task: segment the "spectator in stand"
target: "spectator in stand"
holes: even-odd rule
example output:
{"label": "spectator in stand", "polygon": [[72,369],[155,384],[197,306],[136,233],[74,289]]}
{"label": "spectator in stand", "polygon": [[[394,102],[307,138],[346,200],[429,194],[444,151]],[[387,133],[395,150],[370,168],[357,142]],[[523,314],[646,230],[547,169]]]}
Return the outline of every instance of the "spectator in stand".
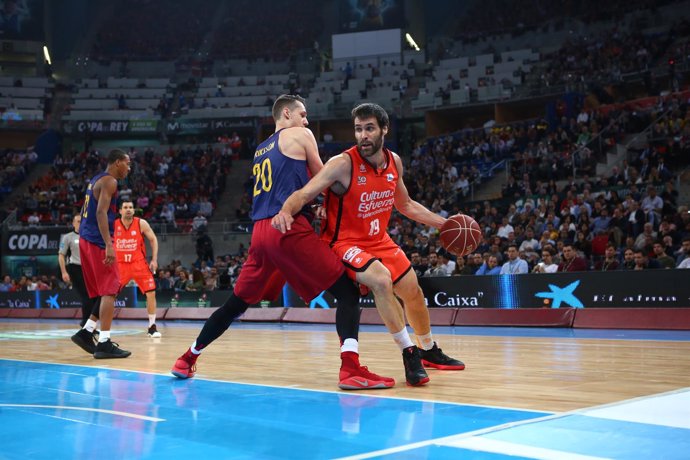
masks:
{"label": "spectator in stand", "polygon": [[203,196],[200,201],[199,204],[199,213],[203,216],[208,218],[209,216],[210,218],[213,213],[213,206],[208,197],[207,196]]}
{"label": "spectator in stand", "polygon": [[690,258],[690,237],[685,237],[682,241],[680,249],[673,254],[676,256],[676,265],[680,265],[684,260]]}
{"label": "spectator in stand", "polygon": [[160,291],[164,291],[173,290],[174,286],[174,281],[171,276],[170,270],[166,269],[159,269],[157,279],[156,286],[156,290]]}
{"label": "spectator in stand", "polygon": [[[444,250],[439,252],[440,263],[443,268],[449,277],[455,270],[457,263],[451,259],[450,254]],[[464,258],[462,262],[464,269]],[[457,258],[462,260],[462,257]]]}
{"label": "spectator in stand", "polygon": [[[648,222],[643,225],[643,231],[636,238],[634,242],[634,248],[637,249],[642,250],[648,246],[650,247],[657,238],[657,232],[654,231],[652,223]],[[651,251],[651,247],[649,248]]]}
{"label": "spectator in stand", "polygon": [[200,233],[205,231],[207,227],[208,223],[206,218],[200,210],[192,221],[192,231],[196,233]]}
{"label": "spectator in stand", "polygon": [[428,268],[425,272],[423,276],[426,277],[434,277],[449,276],[445,269],[441,263],[438,254],[435,252],[430,252],[428,256]]}
{"label": "spectator in stand", "polygon": [[518,249],[517,245],[512,244],[508,246],[507,253],[508,261],[504,263],[500,271],[500,274],[524,274],[529,273],[528,265],[526,261],[521,258]]}
{"label": "spectator in stand", "polygon": [[419,277],[423,276],[426,271],[429,267],[426,265],[422,264],[421,253],[417,250],[413,250],[410,254],[411,267]]}
{"label": "spectator in stand", "polygon": [[553,256],[555,251],[550,248],[541,250],[541,261],[534,266],[533,273],[556,273],[558,270],[558,264],[554,263]]}
{"label": "spectator in stand", "polygon": [[175,282],[173,287],[176,292],[184,292],[188,291],[191,284],[191,280],[189,278],[188,272],[182,269],[178,274],[178,278]]}
{"label": "spectator in stand", "polygon": [[558,272],[568,272],[587,271],[588,269],[587,263],[584,258],[580,257],[577,253],[572,243],[568,243],[563,245],[563,259],[558,268]]}
{"label": "spectator in stand", "polygon": [[11,277],[8,275],[3,276],[3,280],[0,284],[0,292],[13,292],[15,287]]}
{"label": "spectator in stand", "polygon": [[532,227],[528,227],[525,232],[524,238],[520,244],[519,248],[519,252],[525,254],[525,256],[528,260],[538,258],[537,251],[541,251],[541,247],[539,242],[534,236],[534,231]]}
{"label": "spectator in stand", "polygon": [[675,268],[676,264],[674,259],[665,253],[663,245],[659,242],[655,242],[653,245],[654,258],[661,268],[670,269]]}
{"label": "spectator in stand", "polygon": [[656,187],[650,184],[647,188],[647,195],[642,200],[641,205],[642,209],[646,216],[647,222],[652,223],[655,228],[658,227],[661,218],[661,214],[664,204],[662,198],[657,195]]}
{"label": "spectator in stand", "polygon": [[616,257],[616,247],[612,244],[607,244],[605,251],[605,255],[604,259],[600,260],[595,264],[594,269],[596,271],[611,271],[615,270],[619,268],[619,262]]}
{"label": "spectator in stand", "polygon": [[475,274],[482,265],[484,261],[482,256],[480,252],[476,252],[467,256],[467,261],[465,267],[471,274]]}
{"label": "spectator in stand", "polygon": [[498,266],[498,261],[495,255],[487,255],[485,258],[485,262],[481,265],[475,274],[478,275],[498,275],[501,271],[501,267]]}
{"label": "spectator in stand", "polygon": [[633,270],[637,270],[656,269],[661,268],[657,261],[653,259],[649,259],[643,250],[638,250],[634,252],[634,264]]}

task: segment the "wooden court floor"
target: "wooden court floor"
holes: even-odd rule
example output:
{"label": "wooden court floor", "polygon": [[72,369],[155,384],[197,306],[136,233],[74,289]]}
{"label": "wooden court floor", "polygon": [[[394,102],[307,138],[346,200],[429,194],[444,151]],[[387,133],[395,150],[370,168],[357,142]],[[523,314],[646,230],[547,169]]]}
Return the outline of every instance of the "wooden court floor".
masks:
{"label": "wooden court floor", "polygon": [[[558,412],[569,411],[690,387],[690,332],[664,332],[641,339],[627,338],[623,332],[591,338],[563,331],[548,331],[544,334],[516,334],[510,327],[503,330],[475,328],[436,328],[436,338],[445,353],[463,360],[468,367],[463,371],[428,370],[432,381],[424,387],[410,388],[405,385],[401,356],[389,335],[379,327],[361,327],[360,350],[362,363],[376,373],[394,377],[398,383],[393,389],[365,392],[379,396]],[[339,348],[334,326],[272,325],[238,323],[204,351],[198,363],[198,378],[316,390],[338,391]],[[0,324],[0,358],[102,367],[167,374],[176,358],[192,343],[202,326],[202,322],[164,323],[158,324],[162,339],[151,339],[145,334],[146,324],[138,321],[114,322],[114,340],[133,353],[130,358],[118,360],[95,360],[73,344],[69,337],[76,331],[74,321],[2,320]]]}

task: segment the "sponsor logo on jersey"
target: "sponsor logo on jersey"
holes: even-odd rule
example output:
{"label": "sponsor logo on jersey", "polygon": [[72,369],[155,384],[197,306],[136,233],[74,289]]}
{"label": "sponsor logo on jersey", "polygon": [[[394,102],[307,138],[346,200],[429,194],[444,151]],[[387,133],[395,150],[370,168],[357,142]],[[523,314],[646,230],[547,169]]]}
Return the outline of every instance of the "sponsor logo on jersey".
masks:
{"label": "sponsor logo on jersey", "polygon": [[366,164],[360,164],[359,169],[359,171],[363,173],[367,171],[367,169],[365,165]]}
{"label": "sponsor logo on jersey", "polygon": [[360,185],[365,185],[366,183],[366,176],[358,176],[357,179],[357,184]]}
{"label": "sponsor logo on jersey", "polygon": [[355,246],[346,251],[346,252],[343,256],[343,261],[348,262],[352,261],[356,256],[362,252],[362,250]]}
{"label": "sponsor logo on jersey", "polygon": [[388,173],[386,176],[387,181],[390,182],[394,180],[394,175],[392,173]]}

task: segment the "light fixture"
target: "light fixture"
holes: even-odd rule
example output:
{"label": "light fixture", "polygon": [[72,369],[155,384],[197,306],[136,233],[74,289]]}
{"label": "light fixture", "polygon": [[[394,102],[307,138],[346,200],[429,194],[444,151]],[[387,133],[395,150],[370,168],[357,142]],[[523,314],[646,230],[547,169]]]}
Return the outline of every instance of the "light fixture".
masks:
{"label": "light fixture", "polygon": [[43,48],[43,52],[45,59],[48,64],[48,65],[52,65],[52,64],[50,56],[49,51],[46,45],[44,45]]}
{"label": "light fixture", "polygon": [[407,42],[411,47],[417,51],[420,51],[420,49],[412,37],[409,33],[406,33],[405,37],[406,37]]}

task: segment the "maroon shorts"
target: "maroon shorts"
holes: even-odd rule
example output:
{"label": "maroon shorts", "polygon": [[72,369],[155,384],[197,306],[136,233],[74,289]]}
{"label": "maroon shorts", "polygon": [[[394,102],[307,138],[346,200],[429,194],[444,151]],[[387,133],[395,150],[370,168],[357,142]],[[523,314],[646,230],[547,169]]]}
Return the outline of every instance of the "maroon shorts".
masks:
{"label": "maroon shorts", "polygon": [[142,260],[130,263],[118,262],[120,275],[121,288],[125,286],[129,281],[133,279],[139,288],[140,291],[145,294],[156,289],[155,281],[153,275],[149,266],[145,260]]}
{"label": "maroon shorts", "polygon": [[115,296],[119,293],[120,287],[120,279],[118,265],[116,261],[109,265],[104,265],[105,253],[105,249],[80,237],[79,244],[82,270],[89,297],[91,298],[110,295]]}
{"label": "maroon shorts", "polygon": [[276,300],[285,282],[289,283],[296,293],[308,303],[326,289],[332,286],[344,272],[344,267],[338,258],[325,243],[320,240],[305,217],[299,215],[293,223],[291,229],[283,235],[271,226],[271,219],[265,219],[255,222],[252,234],[248,257],[242,268],[234,289],[236,295],[249,304],[254,304],[262,300]]}

